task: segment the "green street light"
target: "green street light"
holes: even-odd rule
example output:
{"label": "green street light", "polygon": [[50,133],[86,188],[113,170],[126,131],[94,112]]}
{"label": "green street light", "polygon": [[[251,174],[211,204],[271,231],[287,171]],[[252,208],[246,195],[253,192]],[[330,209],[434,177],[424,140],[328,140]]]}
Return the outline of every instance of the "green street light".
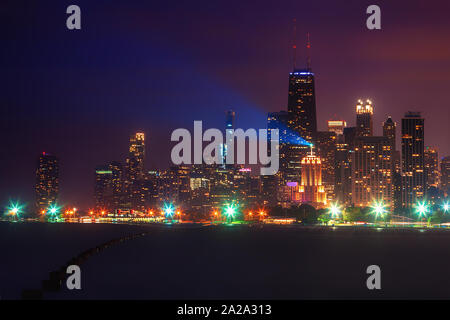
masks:
{"label": "green street light", "polygon": [[47,210],[48,215],[52,218],[57,218],[55,217],[59,214],[60,210],[60,207],[59,207],[55,204],[53,204],[49,206]]}
{"label": "green street light", "polygon": [[8,214],[18,219],[20,218],[20,214],[22,213],[23,209],[23,205],[21,205],[17,202],[13,203],[14,202],[10,202],[10,204],[8,208],[7,209],[7,214]]}
{"label": "green street light", "polygon": [[449,202],[445,202],[442,206],[444,213],[448,213],[449,209],[450,211],[450,206]]}
{"label": "green street light", "polygon": [[375,218],[377,221],[378,217],[383,217],[387,211],[385,207],[385,205],[382,200],[380,201],[375,201],[371,207],[372,209],[372,213],[375,214]]}
{"label": "green street light", "polygon": [[337,203],[332,203],[329,209],[329,212],[331,216],[331,218],[338,218],[341,213],[341,209],[339,205]]}
{"label": "green street light", "polygon": [[232,203],[231,205],[227,205],[224,210],[225,214],[227,217],[227,219],[230,219],[232,221],[233,218],[236,213],[236,208]]}
{"label": "green street light", "polygon": [[170,203],[166,204],[164,204],[163,211],[165,215],[167,218],[171,218],[173,215],[175,210],[174,209],[173,205]]}
{"label": "green street light", "polygon": [[424,200],[423,202],[419,202],[416,207],[416,212],[419,216],[420,219],[422,216],[426,217],[429,210],[428,205],[427,205]]}

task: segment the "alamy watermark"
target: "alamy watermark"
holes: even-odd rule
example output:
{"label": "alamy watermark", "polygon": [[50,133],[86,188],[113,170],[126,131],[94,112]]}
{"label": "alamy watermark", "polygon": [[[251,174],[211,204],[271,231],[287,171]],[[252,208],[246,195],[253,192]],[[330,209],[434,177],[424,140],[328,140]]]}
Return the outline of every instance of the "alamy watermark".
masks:
{"label": "alamy watermark", "polygon": [[[194,128],[193,141],[190,131],[183,128],[179,128],[173,131],[171,137],[171,141],[179,142],[172,148],[171,155],[171,159],[173,163],[177,165],[184,164],[246,164],[246,146],[248,140],[248,164],[252,165],[261,164],[260,175],[273,175],[277,173],[279,168],[279,133],[278,129],[274,129],[270,130],[270,153],[268,146],[267,129],[248,129],[245,131],[242,129],[226,129],[225,141],[221,130],[215,128],[211,128],[203,132],[202,121],[194,121]],[[211,142],[203,148],[203,142]]]}

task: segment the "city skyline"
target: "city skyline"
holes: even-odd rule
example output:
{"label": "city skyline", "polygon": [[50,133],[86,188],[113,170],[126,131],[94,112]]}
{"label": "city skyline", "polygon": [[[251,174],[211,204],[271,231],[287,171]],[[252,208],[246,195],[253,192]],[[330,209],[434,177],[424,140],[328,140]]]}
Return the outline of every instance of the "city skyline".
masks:
{"label": "city skyline", "polygon": [[[74,202],[93,203],[93,173],[96,166],[109,161],[126,159],[128,134],[142,130],[147,136],[148,169],[168,166],[169,151],[156,141],[169,141],[170,131],[179,126],[186,127],[209,106],[213,111],[206,117],[211,127],[222,127],[224,110],[231,109],[236,110],[238,127],[265,128],[266,114],[271,111],[287,110],[287,82],[286,75],[293,70],[289,43],[292,19],[286,12],[281,19],[275,19],[270,23],[278,26],[270,37],[280,39],[270,46],[258,40],[256,47],[274,50],[279,50],[263,69],[251,64],[252,72],[246,74],[245,80],[263,85],[256,88],[245,84],[241,79],[237,79],[231,73],[242,76],[242,72],[234,69],[229,72],[219,72],[216,84],[230,90],[220,91],[215,87],[216,99],[205,93],[204,97],[196,90],[192,90],[189,101],[188,123],[182,121],[174,115],[185,108],[167,111],[167,107],[178,105],[180,100],[170,100],[159,107],[161,101],[148,101],[160,93],[145,90],[138,84],[139,99],[133,98],[134,87],[114,83],[104,83],[91,80],[86,87],[80,85],[82,72],[69,73],[67,87],[57,86],[62,92],[52,94],[41,84],[31,91],[29,85],[5,93],[4,102],[10,115],[7,122],[2,122],[2,138],[12,159],[2,159],[2,175],[9,184],[2,183],[0,188],[3,204],[9,199],[19,197],[31,204],[33,196],[35,162],[40,152],[48,152],[57,156],[61,162],[60,194],[62,202]],[[445,82],[449,75],[437,71],[443,64],[427,66],[427,71],[416,65],[426,58],[429,50],[414,50],[416,43],[406,43],[409,50],[403,51],[408,62],[396,67],[395,48],[386,48],[376,57],[369,54],[365,56],[367,64],[362,66],[360,59],[353,64],[347,60],[353,55],[329,39],[325,31],[310,21],[310,17],[297,17],[299,35],[297,41],[299,52],[297,62],[298,66],[306,64],[306,55],[299,49],[303,47],[305,31],[310,31],[312,44],[311,53],[312,67],[316,76],[316,84],[318,129],[326,132],[326,121],[333,118],[347,120],[347,126],[354,126],[354,103],[358,97],[370,97],[373,101],[375,110],[373,124],[376,136],[381,135],[381,124],[390,114],[395,122],[400,123],[403,114],[408,111],[421,111],[426,122],[425,145],[438,148],[439,158],[450,154],[445,136],[447,127],[444,87],[425,83],[421,91],[413,85],[406,91],[408,81],[404,78],[408,73],[390,78],[382,75],[392,67],[392,73],[417,66],[416,77],[427,77],[427,72],[437,72]],[[60,59],[53,63],[48,60],[55,53],[41,52],[34,61],[24,61],[21,55],[13,59],[6,53],[12,64],[4,67],[7,76],[20,65],[32,70],[30,82],[40,78],[34,72],[42,68],[60,66],[64,70],[70,70],[71,65],[89,67],[89,59],[79,52],[68,56],[67,62]],[[381,43],[393,35],[389,30],[385,39],[383,32],[377,35],[352,33],[340,37],[346,44],[350,39],[359,44]],[[241,57],[231,60],[233,52],[227,49],[225,55],[215,51],[213,56],[234,66],[239,66],[241,60],[255,53],[254,49],[246,47]],[[343,68],[329,64],[336,59],[324,53],[326,46],[333,48],[340,59],[347,62]],[[353,80],[353,86],[348,86],[345,78],[338,92],[329,86],[340,75],[347,75],[343,70],[348,72],[348,79]],[[127,79],[136,79],[133,83],[151,81],[154,75],[137,73],[133,75],[125,72]],[[174,56],[175,68],[186,62],[187,67],[178,73],[186,80],[191,68],[188,61]],[[139,27],[133,26],[137,32],[134,48],[145,47],[147,53],[152,52],[142,40]],[[104,97],[116,88],[120,88],[113,108],[105,108],[111,102]],[[108,48],[115,48],[114,35],[105,29],[109,22],[106,18],[102,33],[109,36]],[[442,44],[445,38],[433,34],[429,42],[430,50],[433,45]],[[38,27],[39,31],[52,32],[56,37],[61,36],[60,31],[52,31],[50,23]],[[94,54],[92,59],[97,60],[104,53],[101,47],[92,45]],[[15,84],[27,84],[19,71],[12,79]],[[97,85],[102,88],[97,98],[90,91],[89,86]],[[144,65],[152,55],[139,56],[138,62]],[[380,85],[365,77],[384,79],[387,83]],[[64,76],[53,71],[50,83]],[[25,90],[31,93],[28,99],[16,97]],[[101,78],[102,67],[89,73]],[[87,30],[81,37],[85,41],[93,36]],[[346,8],[330,7],[345,16]],[[359,78],[355,74],[361,67],[364,71],[364,77]],[[25,50],[34,40],[28,39],[22,44]],[[56,54],[65,52],[64,48],[53,47]],[[86,110],[98,103],[98,112]],[[112,54],[103,67],[108,67],[113,61]],[[399,147],[400,132],[397,127],[397,151]],[[120,60],[119,66],[127,66],[130,62]],[[27,28],[21,27],[16,32],[30,32]],[[206,78],[200,80],[201,88],[209,87],[203,82]],[[443,92],[430,97],[427,92]],[[99,9],[93,4],[93,11],[99,15]],[[382,62],[386,62],[381,71],[377,70]],[[192,53],[196,52],[195,48],[186,45]],[[81,40],[73,39],[75,45],[79,45]],[[128,107],[133,117],[126,116]],[[312,15],[316,8],[310,4]],[[119,121],[118,114],[126,115]],[[111,71],[119,77],[120,71]],[[396,25],[397,31],[402,29],[401,25]],[[231,41],[232,36],[221,39]],[[36,115],[36,123],[30,121]],[[194,73],[197,83],[199,74]],[[67,103],[68,107],[57,108]],[[249,31],[254,29],[245,24]],[[412,27],[405,23],[404,28]],[[393,84],[398,90],[391,89]],[[256,19],[256,13],[250,20]],[[179,82],[167,82],[172,85]]]}

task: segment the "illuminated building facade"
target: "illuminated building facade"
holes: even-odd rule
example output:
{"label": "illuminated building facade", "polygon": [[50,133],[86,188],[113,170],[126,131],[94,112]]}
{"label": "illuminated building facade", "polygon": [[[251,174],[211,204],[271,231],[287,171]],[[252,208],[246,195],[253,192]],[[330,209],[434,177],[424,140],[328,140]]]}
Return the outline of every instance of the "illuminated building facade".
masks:
{"label": "illuminated building facade", "polygon": [[426,146],[424,150],[424,166],[426,182],[426,190],[432,187],[438,188],[439,184],[439,162],[438,153],[437,149],[429,146]]}
{"label": "illuminated building facade", "polygon": [[330,132],[334,132],[337,136],[342,135],[343,135],[344,131],[344,129],[347,126],[346,121],[342,120],[328,120],[327,124],[328,126],[328,131]]}
{"label": "illuminated building facade", "polygon": [[424,119],[421,117],[420,112],[407,112],[402,120],[402,169],[404,177],[404,182],[402,188],[402,201],[403,207],[407,207],[409,208],[424,196],[426,182],[424,168]]}
{"label": "illuminated building facade", "polygon": [[448,157],[443,157],[441,161],[441,188],[446,195],[449,196],[450,194],[450,156],[446,156]]}
{"label": "illuminated building facade", "polygon": [[110,186],[112,190],[112,209],[117,210],[115,209],[120,209],[125,197],[123,193],[124,183],[124,173],[123,164],[117,161],[114,161],[109,164],[108,168],[111,173],[111,179]]}
{"label": "illuminated building facade", "polygon": [[340,203],[346,205],[350,205],[352,201],[351,166],[351,155],[354,150],[350,150],[348,145],[342,137],[340,137],[337,142],[336,147],[335,175],[335,199]]}
{"label": "illuminated building facade", "polygon": [[352,203],[356,206],[366,207],[371,205],[375,201],[384,201],[388,206],[393,206],[392,197],[393,193],[392,188],[393,179],[392,152],[389,140],[385,137],[370,137],[357,137],[355,140],[355,148],[352,157]]}
{"label": "illuminated building facade", "polygon": [[129,207],[129,209],[142,210],[144,209],[145,200],[145,196],[142,189],[144,178],[145,142],[145,133],[139,132],[130,136],[129,153],[126,162],[126,172],[124,184],[124,191],[127,198],[122,204],[123,208]]}
{"label": "illuminated building facade", "polygon": [[391,117],[389,116],[383,123],[383,136],[387,138],[388,139],[391,146],[393,160],[394,172],[400,173],[401,171],[400,158],[400,153],[396,148],[396,130],[397,124],[393,121]]}
{"label": "illuminated building facade", "polygon": [[363,100],[359,99],[356,106],[356,136],[373,136],[373,106],[371,100],[368,99],[364,102]]}
{"label": "illuminated building facade", "polygon": [[310,203],[314,205],[321,206],[327,204],[325,189],[322,183],[322,162],[320,157],[314,155],[312,150],[310,154],[309,154],[301,160],[302,171],[301,172],[301,183],[299,187],[299,190],[301,202],[305,202]]}
{"label": "illuminated building facade", "polygon": [[130,140],[129,151],[129,155],[127,159],[128,174],[129,176],[130,182],[142,178],[144,173],[145,146],[145,133],[136,133],[130,136]]}
{"label": "illuminated building facade", "polygon": [[36,196],[36,209],[38,214],[47,211],[47,208],[51,205],[55,205],[57,201],[58,197],[59,189],[59,163],[58,158],[54,156],[47,153],[43,152],[38,159],[38,163],[36,173],[36,184],[35,188]]}
{"label": "illuminated building facade", "polygon": [[383,122],[383,136],[386,137],[389,141],[392,150],[396,150],[396,124],[392,119],[390,116]]}

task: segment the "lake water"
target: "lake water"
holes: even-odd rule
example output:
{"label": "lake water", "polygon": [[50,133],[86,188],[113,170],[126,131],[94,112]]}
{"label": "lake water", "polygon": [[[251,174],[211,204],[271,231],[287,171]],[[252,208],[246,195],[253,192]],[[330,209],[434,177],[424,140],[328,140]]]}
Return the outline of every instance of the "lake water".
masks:
{"label": "lake water", "polygon": [[[90,257],[81,265],[82,275],[82,291],[61,290],[57,293],[46,293],[44,297],[48,299],[355,299],[363,298],[378,299],[435,299],[450,298],[450,230],[380,230],[363,227],[357,228],[330,228],[291,226],[266,226],[262,227],[234,226],[222,226],[210,227],[84,224],[0,223],[0,295],[2,299],[18,299],[22,289],[38,289],[50,271],[57,269],[79,253],[114,238],[145,231],[150,233],[145,236],[113,245]],[[381,290],[368,290],[366,286],[366,267],[373,264],[381,266]]]}

